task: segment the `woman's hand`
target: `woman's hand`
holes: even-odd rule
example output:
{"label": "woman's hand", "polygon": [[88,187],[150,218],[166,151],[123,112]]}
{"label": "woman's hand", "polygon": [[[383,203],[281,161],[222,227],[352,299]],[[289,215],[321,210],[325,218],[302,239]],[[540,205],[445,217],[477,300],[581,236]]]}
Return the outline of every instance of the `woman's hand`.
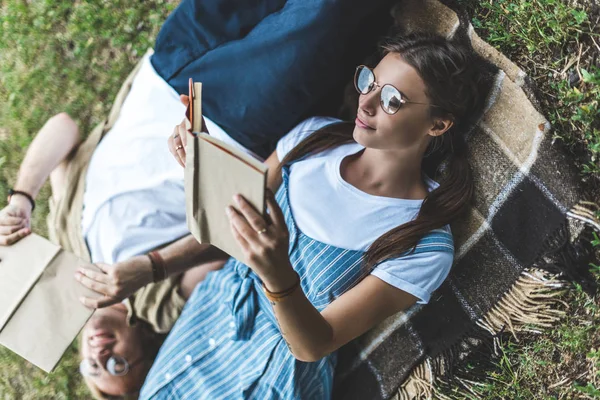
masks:
{"label": "woman's hand", "polygon": [[[187,142],[187,135],[192,133],[191,130],[192,128],[189,120],[186,116],[180,124],[176,125],[168,140],[168,144],[169,150],[179,164],[183,167],[185,167],[186,156],[186,152],[185,150]],[[185,95],[180,95],[181,102],[187,107],[189,106],[189,97]],[[208,133],[204,119],[202,117],[202,131]]]}
{"label": "woman's hand", "polygon": [[241,248],[245,258],[244,262],[257,273],[269,290],[276,292],[289,288],[297,279],[290,262],[288,254],[289,242],[289,232],[282,212],[271,191],[267,189],[267,204],[269,212],[269,216],[273,223],[269,223],[240,195],[234,196],[234,200],[238,206],[239,212],[230,206],[225,209],[230,220],[230,226],[235,239]]}
{"label": "woman's hand", "polygon": [[29,201],[21,196],[17,195],[12,196],[10,204],[0,211],[0,246],[9,246],[17,242],[31,233],[30,225],[31,211],[31,205]]}
{"label": "woman's hand", "polygon": [[[191,128],[190,122],[186,116],[180,124],[176,125],[173,131],[168,140],[168,144],[169,150],[179,164],[183,167],[185,167],[185,163],[186,157],[185,147],[187,142],[187,135]],[[185,95],[180,95],[180,99],[183,104],[187,107],[189,104],[189,97]]]}
{"label": "woman's hand", "polygon": [[78,269],[75,275],[75,279],[79,281],[82,285],[100,294],[105,296],[99,299],[93,299],[81,296],[80,300],[84,305],[90,308],[103,308],[120,302],[134,293],[141,288],[153,281],[152,266],[149,256],[138,256],[124,262],[118,263],[112,266],[101,263],[96,264],[102,272],[98,272],[83,268]]}

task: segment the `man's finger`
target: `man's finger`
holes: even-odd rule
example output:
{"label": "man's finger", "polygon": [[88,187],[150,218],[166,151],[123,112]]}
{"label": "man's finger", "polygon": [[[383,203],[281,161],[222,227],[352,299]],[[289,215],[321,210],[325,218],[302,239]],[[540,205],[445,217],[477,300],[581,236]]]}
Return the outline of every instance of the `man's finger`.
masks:
{"label": "man's finger", "polygon": [[80,297],[80,302],[85,306],[92,309],[102,308],[110,306],[117,303],[118,301],[117,299],[109,298],[111,297],[106,297],[99,299],[93,299],[85,297]]}
{"label": "man's finger", "polygon": [[78,271],[75,275],[76,280],[80,282],[84,286],[93,291],[100,294],[107,295],[109,294],[109,287],[105,284],[96,281],[90,278],[79,272]]}
{"label": "man's finger", "polygon": [[0,235],[2,235],[6,236],[14,233],[20,230],[21,229],[26,228],[26,224],[23,222],[18,225],[8,226],[0,226]]}
{"label": "man's finger", "polygon": [[107,274],[103,273],[99,273],[86,268],[80,268],[79,267],[78,272],[87,277],[97,282],[99,282],[105,284],[110,284],[110,279]]}
{"label": "man's finger", "polygon": [[95,265],[103,272],[106,274],[109,274],[113,267],[112,265],[104,263],[96,263]]}
{"label": "man's finger", "polygon": [[0,216],[0,226],[17,226],[23,223],[25,223],[25,218],[18,216],[14,216],[7,214],[3,216]]}
{"label": "man's finger", "polygon": [[15,243],[25,237],[31,233],[31,230],[28,228],[24,228],[10,235],[6,236],[0,236],[0,245],[3,246],[9,246]]}

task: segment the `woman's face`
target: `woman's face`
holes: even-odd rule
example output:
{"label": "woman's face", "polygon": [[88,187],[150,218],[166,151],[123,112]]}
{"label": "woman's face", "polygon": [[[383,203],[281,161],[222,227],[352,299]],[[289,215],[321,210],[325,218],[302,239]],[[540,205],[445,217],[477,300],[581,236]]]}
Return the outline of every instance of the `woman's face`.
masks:
{"label": "woman's face", "polygon": [[413,102],[431,104],[426,94],[426,86],[422,79],[414,68],[403,60],[399,53],[388,53],[381,61],[374,70],[375,80],[379,86],[365,95],[361,94],[359,99],[356,126],[353,135],[355,140],[364,147],[385,150],[413,150],[417,152],[424,153],[432,136],[439,134],[435,127],[439,125],[430,117],[429,105],[407,103],[401,105],[400,109],[393,115],[387,114],[380,106],[381,87],[387,83],[399,90],[404,99]]}
{"label": "woman's face", "polygon": [[[141,326],[128,326],[126,321],[127,311],[123,304],[117,304],[110,307],[96,310],[92,317],[85,326],[82,332],[81,358],[88,360],[98,371],[98,376],[88,376],[86,379],[92,382],[103,392],[110,395],[121,395],[139,390],[145,378],[147,371],[143,357],[144,357],[141,340]],[[125,358],[130,365],[134,364],[125,376],[113,376],[107,370],[107,362],[112,355],[117,355]]]}

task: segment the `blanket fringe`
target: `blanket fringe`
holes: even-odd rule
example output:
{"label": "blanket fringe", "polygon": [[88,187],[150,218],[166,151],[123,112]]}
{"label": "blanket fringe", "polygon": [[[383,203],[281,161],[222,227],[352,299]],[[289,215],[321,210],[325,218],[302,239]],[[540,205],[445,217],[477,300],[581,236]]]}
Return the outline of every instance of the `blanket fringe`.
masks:
{"label": "blanket fringe", "polygon": [[[456,345],[433,358],[428,357],[413,369],[411,373],[398,390],[394,400],[429,399],[453,400],[439,391],[440,387],[448,387],[452,383],[453,394],[476,399],[482,398],[474,388],[483,384],[465,377],[473,377],[477,372],[467,370],[459,364],[474,351],[482,354],[481,360],[489,359],[490,354],[499,355],[500,337],[507,332],[518,342],[518,333],[526,332],[540,334],[564,317],[569,307],[567,303],[559,298],[566,292],[571,281],[578,281],[566,270],[573,268],[585,258],[577,249],[577,245],[570,242],[567,227],[559,231],[545,250],[546,256],[560,256],[562,262],[542,262],[531,268],[525,270],[510,289],[499,300],[495,306],[476,322],[476,327]],[[600,232],[600,222],[597,216],[600,211],[600,207],[596,202],[582,201],[568,213],[568,217],[584,222]],[[454,374],[455,369],[460,369],[460,377]]]}
{"label": "blanket fringe", "polygon": [[568,309],[568,305],[557,297],[565,292],[566,281],[561,280],[559,276],[537,268],[532,268],[523,272],[513,286],[486,315],[476,322],[480,332],[474,331],[453,348],[433,358],[427,358],[413,369],[411,373],[399,389],[393,400],[426,399],[435,398],[445,400],[451,399],[435,388],[439,384],[447,384],[448,378],[460,386],[459,392],[472,398],[480,398],[472,388],[480,384],[478,382],[454,375],[452,372],[455,362],[465,358],[474,348],[481,344],[485,335],[493,340],[493,353],[498,354],[499,336],[508,330],[518,342],[517,332],[529,332],[540,333],[544,328],[548,328],[565,315],[565,311],[556,309],[556,305],[561,304]]}

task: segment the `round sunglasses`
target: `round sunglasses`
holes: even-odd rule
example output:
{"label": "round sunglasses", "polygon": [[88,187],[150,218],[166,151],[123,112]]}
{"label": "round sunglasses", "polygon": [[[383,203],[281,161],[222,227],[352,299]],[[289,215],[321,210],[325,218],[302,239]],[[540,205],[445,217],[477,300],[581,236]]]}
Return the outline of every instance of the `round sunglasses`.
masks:
{"label": "round sunglasses", "polygon": [[380,98],[380,105],[384,112],[391,115],[395,114],[403,105],[408,103],[425,105],[439,107],[435,105],[426,103],[414,102],[406,100],[400,91],[391,84],[385,84],[382,86],[377,83],[373,70],[365,65],[361,65],[356,68],[354,79],[354,86],[359,93],[365,95],[372,91],[377,87],[381,87]]}
{"label": "round sunglasses", "polygon": [[[108,360],[106,366],[106,371],[113,376],[125,376],[130,370],[133,367],[143,360],[143,358],[135,362],[130,364],[123,356],[113,355]],[[102,369],[94,360],[85,358],[81,361],[79,367],[80,373],[84,376],[93,377],[97,377],[101,375]]]}

